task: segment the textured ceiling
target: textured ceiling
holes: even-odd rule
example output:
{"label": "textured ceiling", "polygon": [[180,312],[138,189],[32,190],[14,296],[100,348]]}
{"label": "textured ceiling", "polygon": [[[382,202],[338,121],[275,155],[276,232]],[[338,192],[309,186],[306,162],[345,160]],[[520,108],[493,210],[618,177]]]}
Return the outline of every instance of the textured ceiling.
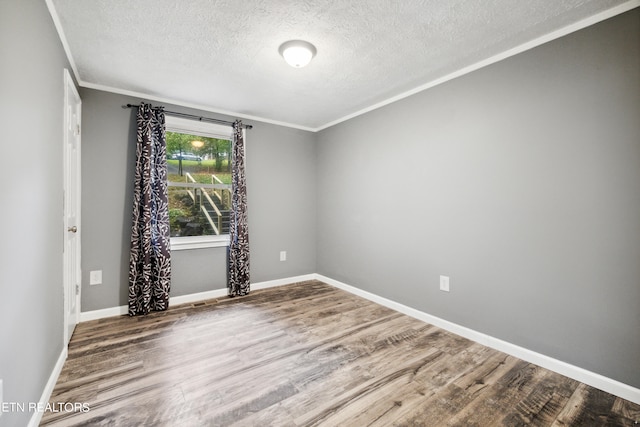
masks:
{"label": "textured ceiling", "polygon": [[[318,129],[408,93],[478,63],[584,20],[597,20],[612,8],[619,10],[638,1],[608,0],[286,0],[47,0],[81,86],[138,94],[150,100],[159,100],[309,129]],[[292,39],[305,39],[317,46],[317,55],[308,67],[297,69],[288,66],[278,54],[279,44]]]}

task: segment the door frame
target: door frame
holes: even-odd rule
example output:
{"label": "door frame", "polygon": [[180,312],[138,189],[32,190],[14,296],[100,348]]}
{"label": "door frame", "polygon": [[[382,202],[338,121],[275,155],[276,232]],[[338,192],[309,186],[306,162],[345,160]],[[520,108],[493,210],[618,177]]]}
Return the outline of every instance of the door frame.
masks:
{"label": "door frame", "polygon": [[[71,338],[69,331],[71,326],[75,327],[79,321],[80,315],[80,295],[82,287],[81,254],[81,145],[81,98],[69,71],[65,68],[63,72],[64,77],[63,134],[63,223],[63,287],[64,308],[63,345],[67,346]],[[73,160],[77,164],[71,169],[76,171],[74,179],[69,179],[70,173],[68,161],[71,157],[68,155],[69,131],[73,115],[68,107],[72,102],[77,110],[77,123],[73,124],[77,139],[77,149]],[[66,249],[68,228],[75,226],[77,230],[75,234],[76,243],[75,266],[76,281],[69,277],[69,253]],[[68,224],[67,197],[70,193],[69,189],[73,182],[69,181],[75,181],[75,197],[76,217],[75,224]],[[75,312],[70,316],[70,300],[75,297]]]}

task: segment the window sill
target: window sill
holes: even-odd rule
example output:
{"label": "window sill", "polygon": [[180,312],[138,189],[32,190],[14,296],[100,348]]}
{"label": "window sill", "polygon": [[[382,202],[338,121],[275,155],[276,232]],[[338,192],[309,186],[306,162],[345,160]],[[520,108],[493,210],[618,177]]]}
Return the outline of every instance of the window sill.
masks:
{"label": "window sill", "polygon": [[229,246],[229,235],[223,235],[221,236],[205,236],[183,237],[172,237],[170,243],[171,247],[171,251],[175,251],[197,249],[221,247],[225,247]]}

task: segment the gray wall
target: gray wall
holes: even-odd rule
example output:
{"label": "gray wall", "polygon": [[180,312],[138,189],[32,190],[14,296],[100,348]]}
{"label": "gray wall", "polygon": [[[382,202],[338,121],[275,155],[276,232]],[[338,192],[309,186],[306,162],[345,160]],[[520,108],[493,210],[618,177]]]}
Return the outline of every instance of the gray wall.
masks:
{"label": "gray wall", "polygon": [[[83,284],[81,308],[83,312],[127,304],[127,289],[129,242],[131,222],[133,171],[135,160],[135,110],[121,108],[128,103],[138,104],[140,99],[89,89],[82,89],[83,106],[82,197],[82,260]],[[246,148],[252,283],[312,273],[316,272],[316,161],[315,134],[262,123],[253,123],[254,129],[247,131]],[[226,287],[226,247],[183,251],[173,251],[172,256],[172,297]],[[230,120],[231,118],[163,103],[169,111],[178,111]],[[89,286],[89,272],[93,270],[103,270],[103,285]],[[288,254],[287,262],[279,262],[279,250],[286,250]]]}
{"label": "gray wall", "polygon": [[[484,333],[640,388],[640,72],[640,9],[639,8],[321,132],[318,141],[318,273]],[[451,276],[451,293],[439,292],[439,275]]]}
{"label": "gray wall", "polygon": [[[7,180],[0,215],[3,232],[0,255],[0,377],[4,382],[3,401],[8,402],[37,402],[63,348],[63,287],[62,283],[63,209],[62,143],[63,127],[63,69],[69,66],[44,0],[0,1],[0,116],[2,131],[1,150],[3,154],[2,176]],[[2,426],[26,426],[32,413],[3,413],[0,422]]]}

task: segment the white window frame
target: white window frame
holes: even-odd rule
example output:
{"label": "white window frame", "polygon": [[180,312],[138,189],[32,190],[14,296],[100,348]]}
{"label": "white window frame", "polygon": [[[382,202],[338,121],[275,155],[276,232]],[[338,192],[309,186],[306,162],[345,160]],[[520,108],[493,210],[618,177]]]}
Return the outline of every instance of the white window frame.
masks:
{"label": "white window frame", "polygon": [[[227,126],[210,122],[206,122],[166,115],[165,120],[166,131],[180,133],[230,140],[233,141],[233,130],[231,126]],[[170,243],[172,251],[207,248],[224,247],[229,246],[230,239],[228,234],[224,235],[192,236],[171,237]]]}

